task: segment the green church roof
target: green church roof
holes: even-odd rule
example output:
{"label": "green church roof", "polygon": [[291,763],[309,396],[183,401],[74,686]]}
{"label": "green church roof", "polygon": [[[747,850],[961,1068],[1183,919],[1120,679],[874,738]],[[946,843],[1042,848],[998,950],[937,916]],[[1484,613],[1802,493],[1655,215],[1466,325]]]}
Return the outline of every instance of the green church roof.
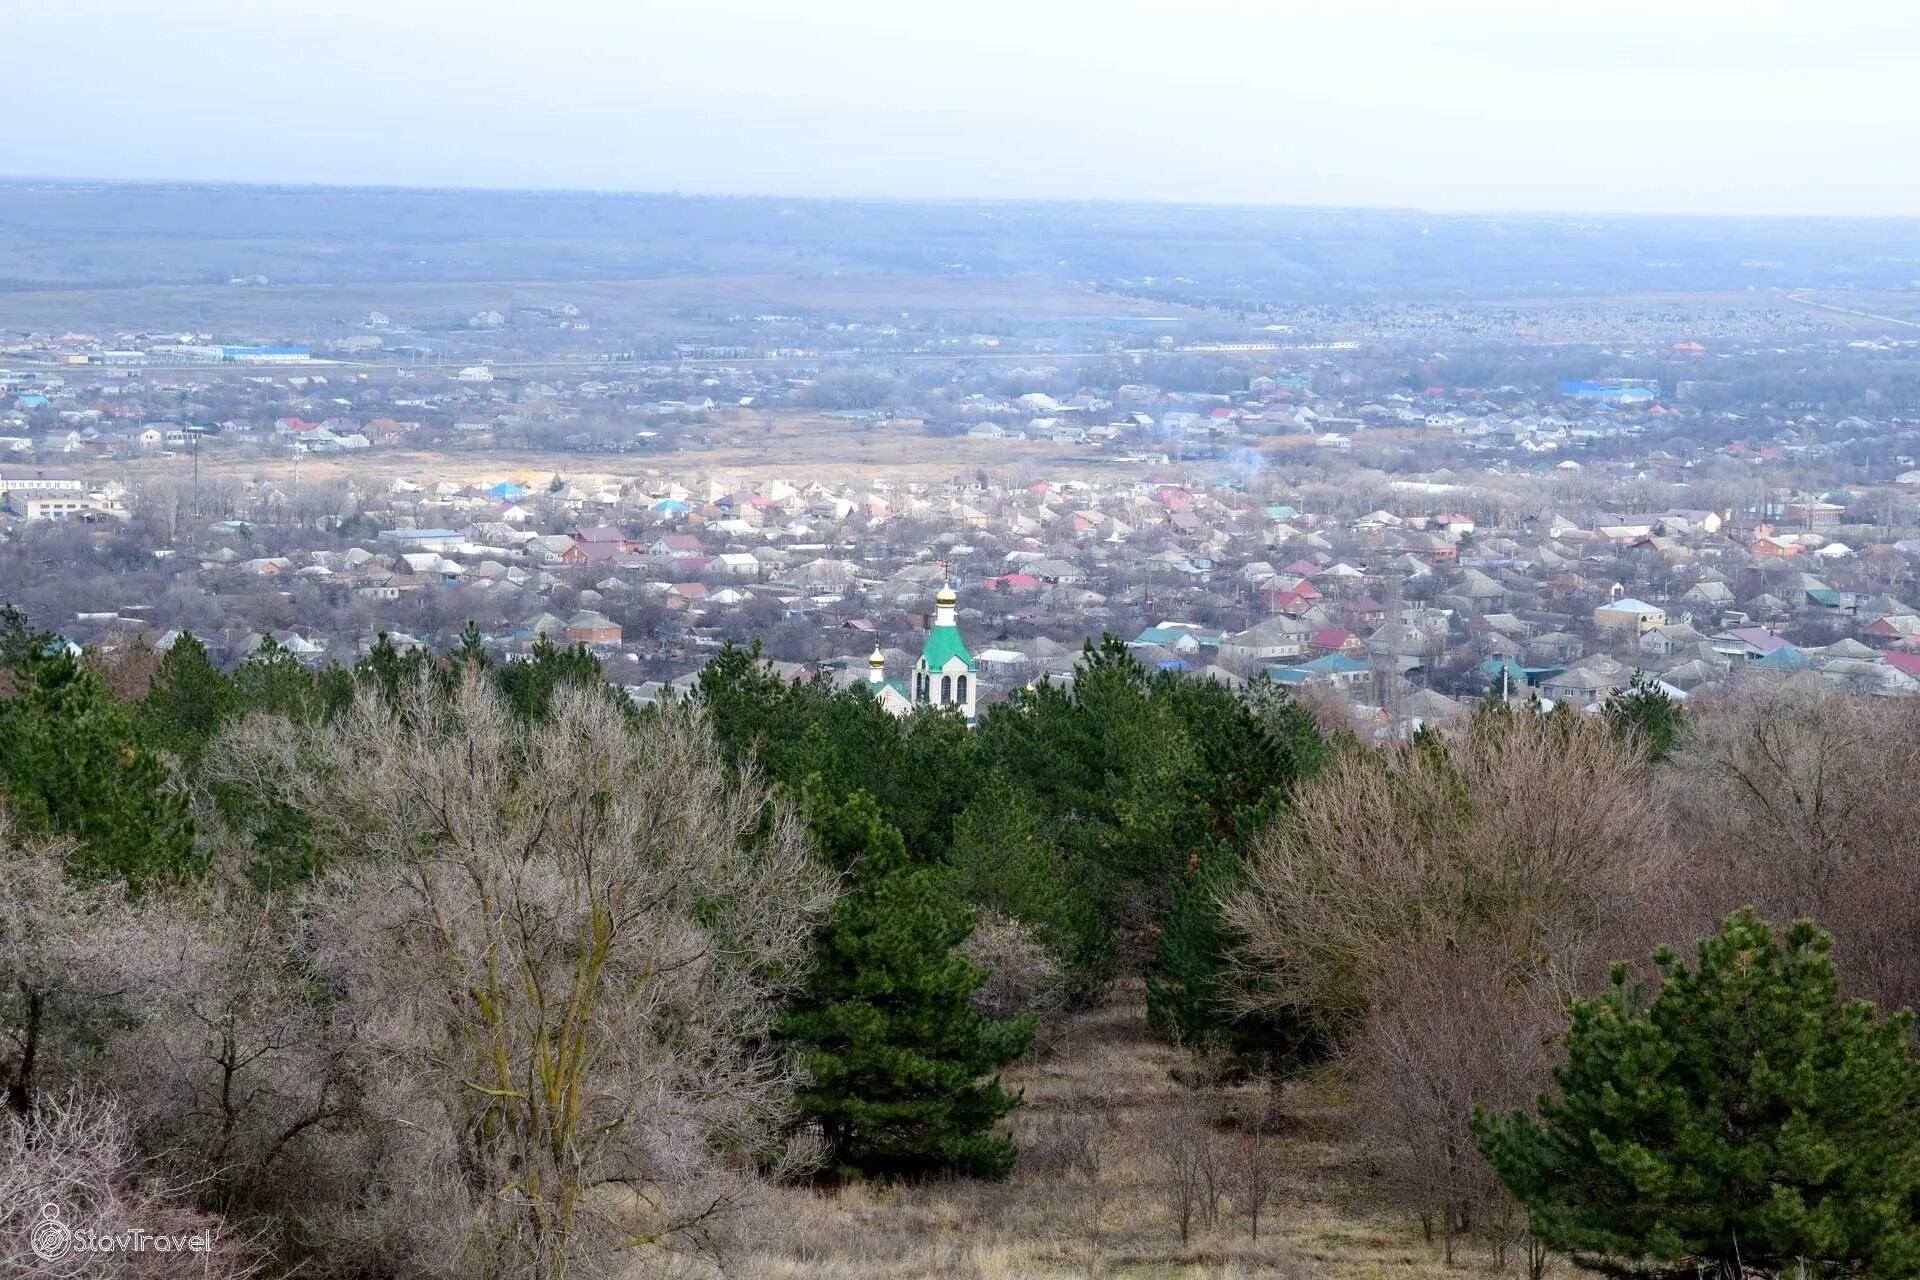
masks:
{"label": "green church roof", "polygon": [[935,626],[929,630],[922,656],[922,661],[926,669],[933,672],[939,672],[950,659],[957,657],[963,661],[968,671],[975,670],[974,660],[967,650],[956,626]]}
{"label": "green church roof", "polygon": [[877,697],[883,689],[890,689],[911,702],[911,691],[907,681],[902,679],[887,679],[883,681],[877,682],[863,680],[850,684],[848,688]]}

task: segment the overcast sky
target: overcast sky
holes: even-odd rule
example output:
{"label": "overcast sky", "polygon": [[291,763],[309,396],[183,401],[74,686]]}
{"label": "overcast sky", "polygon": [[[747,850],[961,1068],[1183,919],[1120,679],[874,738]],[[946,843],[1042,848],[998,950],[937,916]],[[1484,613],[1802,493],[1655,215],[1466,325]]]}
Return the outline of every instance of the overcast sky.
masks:
{"label": "overcast sky", "polygon": [[0,136],[0,174],[17,175],[907,197],[1154,199],[1163,201],[1743,213],[1920,214],[1920,7],[1909,0],[1602,0],[1452,0],[1424,5],[1387,0],[967,0],[457,0],[330,0],[323,4],[226,0],[4,0],[7,129]]}

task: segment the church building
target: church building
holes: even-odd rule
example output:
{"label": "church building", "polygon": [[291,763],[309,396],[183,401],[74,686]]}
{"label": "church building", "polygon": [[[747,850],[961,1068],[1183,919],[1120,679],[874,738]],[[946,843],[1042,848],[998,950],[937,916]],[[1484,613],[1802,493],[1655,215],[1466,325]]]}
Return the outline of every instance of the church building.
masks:
{"label": "church building", "polygon": [[940,588],[935,598],[936,614],[920,655],[907,680],[887,680],[884,656],[877,645],[869,659],[869,689],[887,709],[897,715],[907,715],[917,706],[957,709],[971,724],[976,716],[977,679],[975,662],[961,638],[956,620],[957,594],[950,582]]}

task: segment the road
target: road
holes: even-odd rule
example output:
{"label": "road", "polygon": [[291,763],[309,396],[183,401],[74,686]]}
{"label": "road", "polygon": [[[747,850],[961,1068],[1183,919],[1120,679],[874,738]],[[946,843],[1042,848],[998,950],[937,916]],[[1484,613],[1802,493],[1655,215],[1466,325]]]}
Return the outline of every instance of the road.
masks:
{"label": "road", "polygon": [[1795,303],[1840,314],[1870,319],[1880,322],[1910,328],[1920,328],[1920,321],[1916,321],[1852,308],[1843,307],[1815,300],[1809,296],[1810,292],[1805,290],[1787,294],[1788,300]]}

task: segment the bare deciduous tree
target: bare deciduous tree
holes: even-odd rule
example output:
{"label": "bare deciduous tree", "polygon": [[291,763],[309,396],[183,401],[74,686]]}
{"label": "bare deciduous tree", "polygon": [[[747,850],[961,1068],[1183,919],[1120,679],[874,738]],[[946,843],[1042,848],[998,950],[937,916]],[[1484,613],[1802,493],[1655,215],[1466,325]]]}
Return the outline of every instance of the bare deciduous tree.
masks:
{"label": "bare deciduous tree", "polygon": [[316,998],[286,911],[242,897],[217,909],[161,900],[150,905],[146,919],[170,918],[179,925],[142,931],[142,962],[165,981],[141,1001],[141,1016],[109,1044],[100,1080],[122,1104],[144,1144],[164,1152],[168,1167],[200,1188],[201,1198],[231,1214],[298,1203],[312,1193],[314,1143],[325,1140],[328,1130],[361,1119],[353,1086],[350,1034],[326,1002]]}
{"label": "bare deciduous tree", "polygon": [[[254,1240],[232,1230],[224,1220],[193,1208],[193,1188],[156,1179],[138,1155],[127,1115],[111,1101],[77,1092],[44,1095],[29,1115],[0,1114],[0,1272],[10,1276],[89,1280],[99,1277],[169,1278],[188,1274],[208,1280],[239,1280],[268,1273],[267,1259]],[[136,1231],[170,1238],[167,1250],[125,1245],[106,1251],[79,1248],[59,1231],[93,1233],[126,1241]],[[172,1238],[202,1235],[209,1247],[202,1251],[174,1250]],[[50,1237],[42,1219],[59,1223]]]}
{"label": "bare deciduous tree", "polygon": [[1677,909],[1690,927],[1703,928],[1737,906],[1751,904],[1773,919],[1811,916],[1837,936],[1836,961],[1852,993],[1888,1008],[1920,1004],[1920,949],[1912,944],[1920,929],[1920,808],[1913,803],[1912,780],[1920,775],[1920,705],[1913,700],[1852,697],[1812,676],[1775,683],[1755,681],[1727,699],[1693,709],[1673,778],[1673,807],[1690,844],[1695,874],[1676,885]]}
{"label": "bare deciduous tree", "polygon": [[73,1057],[86,1024],[97,1022],[130,983],[128,939],[131,912],[120,887],[76,885],[65,873],[71,842],[43,839],[21,831],[0,807],[0,1079],[9,1111],[28,1116],[44,1088],[65,1088],[72,1080]]}
{"label": "bare deciduous tree", "polygon": [[961,949],[968,959],[987,973],[987,980],[973,995],[974,1008],[989,1017],[1003,1022],[1030,1013],[1038,1020],[1035,1045],[1043,1051],[1059,1032],[1070,1001],[1069,979],[1062,964],[1026,924],[995,912],[983,911]]}
{"label": "bare deciduous tree", "polygon": [[1195,1224],[1210,1226],[1217,1222],[1224,1172],[1214,1128],[1218,1115],[1218,1093],[1210,1081],[1201,1080],[1181,1085],[1157,1132],[1154,1153],[1161,1167],[1162,1181],[1182,1245],[1188,1244]]}
{"label": "bare deciduous tree", "polygon": [[1383,759],[1346,755],[1302,787],[1292,812],[1273,824],[1250,853],[1248,882],[1222,902],[1226,922],[1239,934],[1237,999],[1251,1011],[1291,1013],[1336,1037],[1353,1032],[1380,991],[1388,962],[1409,943],[1449,940],[1500,960],[1511,980],[1571,991],[1614,955],[1643,953],[1622,931],[1639,918],[1645,892],[1673,869],[1666,812],[1648,785],[1643,767],[1602,724],[1590,719],[1499,714],[1477,717],[1456,737],[1395,744]]}
{"label": "bare deciduous tree", "polygon": [[299,730],[270,722],[243,723],[215,754],[225,778],[275,787],[313,823],[331,869],[312,903],[314,963],[361,1034],[370,1116],[385,1118],[358,1138],[355,1155],[371,1164],[359,1206],[318,1227],[343,1242],[355,1236],[386,1265],[428,1274],[558,1277],[638,1264],[676,1250],[714,1251],[782,1121],[790,1069],[770,1041],[778,993],[802,971],[812,922],[832,896],[796,817],[753,778],[730,781],[697,714],[674,708],[636,728],[596,689],[557,694],[549,721],[530,728],[513,720],[489,684],[473,674],[449,697],[422,683],[404,692],[397,712],[368,692],[336,723]]}
{"label": "bare deciduous tree", "polygon": [[1227,1179],[1235,1206],[1247,1219],[1250,1240],[1259,1241],[1262,1216],[1274,1198],[1279,1186],[1280,1169],[1278,1144],[1273,1141],[1272,1130],[1275,1118],[1275,1082],[1263,1079],[1259,1084],[1257,1099],[1245,1121],[1245,1138],[1239,1147]]}
{"label": "bare deciduous tree", "polygon": [[1254,849],[1247,883],[1224,903],[1227,921],[1239,934],[1237,994],[1244,1006],[1302,1017],[1340,1044],[1390,1196],[1437,1230],[1450,1261],[1456,1237],[1502,1201],[1503,1192],[1476,1148],[1466,1123],[1474,1103],[1512,1107],[1529,1101],[1547,1077],[1565,995],[1596,982],[1608,960],[1645,953],[1649,932],[1662,926],[1654,891],[1672,879],[1676,864],[1666,813],[1641,764],[1597,719],[1494,712],[1480,715],[1457,736],[1395,745],[1383,757],[1349,756],[1302,787],[1294,814],[1279,820]]}
{"label": "bare deciduous tree", "polygon": [[1531,1104],[1550,1068],[1561,1018],[1557,999],[1541,987],[1513,988],[1504,980],[1502,958],[1464,953],[1435,942],[1410,946],[1382,974],[1382,993],[1344,1056],[1359,1099],[1360,1129],[1381,1169],[1383,1189],[1389,1198],[1439,1230],[1445,1262],[1453,1262],[1457,1237],[1503,1207],[1507,1195],[1468,1131],[1467,1119],[1475,1103],[1499,1110]]}

